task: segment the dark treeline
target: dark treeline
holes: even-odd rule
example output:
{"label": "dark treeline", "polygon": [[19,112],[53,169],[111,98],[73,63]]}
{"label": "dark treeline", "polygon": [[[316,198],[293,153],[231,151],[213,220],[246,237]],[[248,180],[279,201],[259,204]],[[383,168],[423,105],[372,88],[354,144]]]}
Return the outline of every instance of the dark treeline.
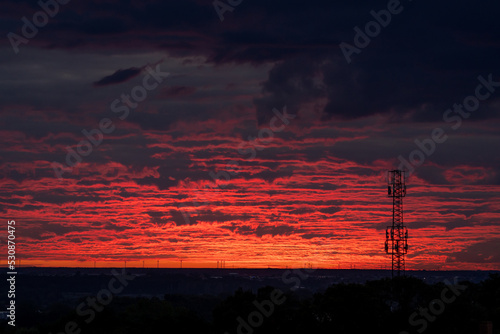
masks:
{"label": "dark treeline", "polygon": [[18,304],[15,330],[2,319],[0,327],[2,333],[78,334],[177,333],[251,334],[304,333],[414,333],[465,334],[488,333],[488,327],[493,329],[492,333],[500,333],[500,275],[496,274],[477,284],[466,282],[445,282],[429,285],[416,278],[406,278],[393,281],[386,279],[368,282],[364,284],[336,284],[321,292],[311,293],[302,289],[283,291],[268,286],[260,289],[255,293],[241,289],[227,296],[209,296],[165,295],[164,299],[154,298],[116,296],[104,308],[91,310],[85,297],[80,300],[84,306],[78,311],[67,304],[57,303],[39,308],[33,303],[25,301]]}

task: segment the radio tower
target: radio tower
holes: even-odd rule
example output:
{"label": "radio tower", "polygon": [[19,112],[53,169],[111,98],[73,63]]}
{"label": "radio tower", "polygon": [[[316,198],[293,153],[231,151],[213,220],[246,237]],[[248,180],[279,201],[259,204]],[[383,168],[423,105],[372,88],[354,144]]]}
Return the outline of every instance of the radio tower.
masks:
{"label": "radio tower", "polygon": [[405,172],[401,170],[393,170],[388,172],[388,197],[393,197],[393,215],[392,226],[387,226],[386,233],[385,250],[387,254],[391,254],[392,258],[392,276],[393,278],[396,270],[397,277],[405,274],[405,254],[407,254],[408,248],[407,239],[408,241],[408,231],[403,222],[403,198],[406,194],[405,176]]}

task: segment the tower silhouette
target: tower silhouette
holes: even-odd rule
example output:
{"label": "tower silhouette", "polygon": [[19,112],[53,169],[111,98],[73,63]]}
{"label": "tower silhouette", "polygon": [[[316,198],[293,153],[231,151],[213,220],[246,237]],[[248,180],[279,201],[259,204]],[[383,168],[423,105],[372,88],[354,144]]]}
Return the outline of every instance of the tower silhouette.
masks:
{"label": "tower silhouette", "polygon": [[407,254],[408,248],[408,229],[404,226],[403,215],[403,199],[406,195],[405,172],[401,170],[393,170],[388,172],[388,197],[393,197],[393,213],[392,226],[388,226],[386,229],[386,234],[385,249],[386,253],[391,255],[392,259],[392,276],[393,278],[396,271],[397,276],[405,275],[405,254]]}

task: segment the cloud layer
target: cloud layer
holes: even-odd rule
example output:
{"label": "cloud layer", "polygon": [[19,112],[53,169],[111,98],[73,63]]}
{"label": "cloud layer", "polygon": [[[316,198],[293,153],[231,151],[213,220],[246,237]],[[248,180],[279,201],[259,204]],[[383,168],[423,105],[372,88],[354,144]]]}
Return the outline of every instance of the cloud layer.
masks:
{"label": "cloud layer", "polygon": [[[427,3],[401,1],[402,11],[348,63],[339,47],[340,42],[354,44],[356,26],[362,29],[375,18],[369,12],[387,9],[387,1],[359,1],[346,4],[325,1],[272,3],[261,0],[242,3],[220,21],[210,1],[108,1],[69,2],[14,54],[9,38],[0,40],[0,166],[0,209],[3,216],[18,222],[19,252],[32,264],[45,265],[70,261],[163,259],[174,262],[180,259],[197,266],[210,266],[223,259],[238,266],[303,265],[306,261],[322,267],[336,267],[378,268],[388,264],[389,258],[383,253],[384,231],[391,218],[391,200],[386,197],[385,172],[400,166],[401,157],[415,165],[409,180],[404,213],[411,235],[408,267],[415,268],[499,269],[500,261],[492,248],[500,236],[500,159],[495,152],[499,146],[500,74],[498,59],[500,42],[498,17],[500,6],[492,2],[481,4],[470,1]],[[6,1],[1,15],[0,33],[5,37],[10,31],[23,36],[23,15],[30,20],[40,8],[36,1]],[[490,96],[468,115],[452,112],[461,122],[443,120],[445,111],[475,94],[479,76],[486,78],[491,74]],[[141,87],[148,83],[146,67],[158,65],[171,75],[141,98]],[[105,118],[115,126],[86,156],[81,141],[91,141],[86,134],[98,129]],[[437,127],[448,137],[429,154],[416,143],[428,142]],[[65,163],[70,151],[79,152],[82,161],[71,168]],[[64,167],[64,178],[58,180],[53,169],[54,161]],[[414,150],[421,151],[425,159],[417,166]],[[126,118],[117,112],[117,106],[130,110]],[[294,118],[277,117],[285,108]]]}

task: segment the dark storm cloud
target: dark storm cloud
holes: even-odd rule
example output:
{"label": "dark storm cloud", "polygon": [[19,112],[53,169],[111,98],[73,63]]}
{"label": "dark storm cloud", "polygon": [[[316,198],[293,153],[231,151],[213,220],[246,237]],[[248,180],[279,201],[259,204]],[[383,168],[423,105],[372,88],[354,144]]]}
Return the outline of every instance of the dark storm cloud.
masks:
{"label": "dark storm cloud", "polygon": [[[359,54],[352,55],[352,62],[348,65],[339,47],[340,42],[354,44],[355,26],[364,29],[366,23],[374,20],[369,11],[379,11],[387,8],[387,1],[330,2],[325,0],[306,3],[302,1],[272,2],[261,0],[246,2],[232,12],[225,12],[225,21],[221,23],[210,1],[194,1],[168,2],[152,0],[134,3],[126,1],[70,3],[62,8],[45,29],[51,33],[40,33],[32,43],[54,48],[110,49],[135,50],[139,47],[166,51],[172,56],[200,55],[217,64],[278,62],[263,85],[264,97],[255,100],[260,124],[269,119],[272,108],[286,104],[292,113],[305,104],[321,97],[326,101],[323,111],[325,119],[332,118],[353,119],[380,113],[409,114],[417,121],[440,120],[444,110],[473,92],[477,76],[492,73],[497,81],[500,75],[500,66],[497,59],[500,48],[500,23],[497,19],[500,9],[500,4],[491,1],[479,3],[471,0],[432,3],[401,1],[402,12],[392,16],[390,24],[381,30]],[[10,1],[2,16],[14,23],[22,7],[28,16],[31,10],[38,9],[35,1],[27,2],[32,8]],[[101,84],[121,82],[139,70],[134,68],[120,71],[96,83]],[[17,31],[18,26],[4,24],[1,28],[5,34],[10,30]],[[483,118],[498,117],[498,113],[483,114]],[[98,17],[88,14],[99,11]]]}
{"label": "dark storm cloud", "polygon": [[[500,68],[495,55],[499,50],[499,32],[492,32],[485,24],[498,28],[499,24],[492,13],[499,13],[500,5],[491,3],[479,5],[470,1],[461,1],[459,5],[453,5],[452,14],[447,3],[423,3],[408,5],[402,13],[394,17],[391,22],[359,55],[355,54],[349,66],[342,55],[335,51],[325,55],[320,52],[305,52],[301,55],[287,58],[275,66],[262,90],[266,97],[256,100],[260,118],[268,112],[270,106],[289,101],[288,106],[292,110],[323,95],[328,101],[324,109],[325,117],[352,119],[382,113],[402,114],[409,113],[418,121],[441,120],[443,112],[454,103],[461,103],[466,96],[474,93],[478,75],[495,74],[495,81],[500,77]],[[332,29],[332,34],[339,33],[344,41],[353,44],[354,26],[362,26],[371,19],[361,8],[358,15],[353,15],[350,27],[345,31],[345,26]],[[310,84],[313,75],[323,78],[323,88]],[[372,8],[376,10],[383,8],[382,4],[373,3]],[[498,117],[498,113],[489,113],[481,117]],[[484,42],[473,43],[476,37]],[[302,73],[307,68],[308,74]],[[337,19],[333,13],[332,20]]]}
{"label": "dark storm cloud", "polygon": [[132,67],[133,68],[124,69],[120,69],[115,72],[114,73],[99,80],[93,83],[93,85],[97,87],[99,86],[103,86],[116,84],[125,82],[137,76],[142,70],[142,68]]}

